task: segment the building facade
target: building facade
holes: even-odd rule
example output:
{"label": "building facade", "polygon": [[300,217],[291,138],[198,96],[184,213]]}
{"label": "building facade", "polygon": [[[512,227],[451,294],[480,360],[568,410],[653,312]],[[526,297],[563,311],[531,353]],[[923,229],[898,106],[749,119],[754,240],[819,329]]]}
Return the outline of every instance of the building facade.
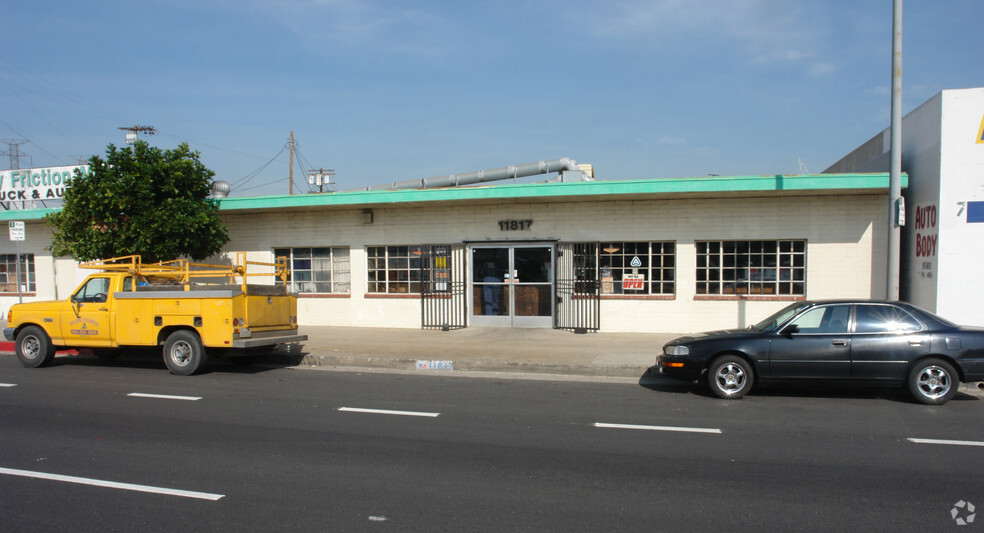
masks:
{"label": "building facade", "polygon": [[[299,293],[299,324],[412,328],[486,326],[678,332],[746,326],[797,299],[885,297],[888,173],[790,176],[715,177],[683,179],[527,184],[221,199],[220,213],[230,229],[226,256],[242,250],[254,261],[271,261],[277,256],[289,257],[291,289]],[[86,274],[70,259],[53,257],[45,250],[52,236],[42,220],[50,209],[0,212],[0,219],[25,222],[25,240],[0,243],[5,272],[0,273],[0,310],[20,300],[67,298]],[[15,281],[18,256],[22,273],[20,287]]]}

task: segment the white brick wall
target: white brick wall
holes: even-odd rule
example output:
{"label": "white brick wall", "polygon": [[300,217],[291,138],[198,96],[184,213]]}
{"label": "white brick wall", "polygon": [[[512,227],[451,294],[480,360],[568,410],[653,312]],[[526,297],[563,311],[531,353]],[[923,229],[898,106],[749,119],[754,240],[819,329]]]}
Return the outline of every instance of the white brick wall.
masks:
{"label": "white brick wall", "polygon": [[[420,300],[415,298],[366,297],[366,245],[406,245],[518,240],[570,241],[632,241],[671,240],[677,242],[677,293],[674,300],[603,300],[602,305],[602,329],[608,331],[653,331],[682,332],[713,328],[742,327],[789,303],[777,300],[702,300],[695,297],[695,240],[807,239],[808,298],[884,297],[884,253],[872,243],[885,243],[886,195],[850,196],[789,196],[659,200],[574,201],[555,203],[515,203],[374,207],[374,223],[363,224],[362,209],[347,209],[257,214],[223,214],[232,238],[225,250],[249,250],[251,259],[270,261],[273,247],[350,246],[352,294],[348,297],[302,298],[298,309],[301,325],[420,327]],[[532,219],[534,223],[529,231],[500,231],[497,221],[505,219]]]}

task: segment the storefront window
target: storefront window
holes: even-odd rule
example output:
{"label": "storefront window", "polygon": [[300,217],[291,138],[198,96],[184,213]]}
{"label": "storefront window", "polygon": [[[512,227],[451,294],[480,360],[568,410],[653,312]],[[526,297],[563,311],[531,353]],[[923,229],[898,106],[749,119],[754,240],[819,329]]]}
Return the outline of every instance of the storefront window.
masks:
{"label": "storefront window", "polygon": [[697,241],[696,295],[764,295],[805,296],[806,240],[781,240],[777,241]]}
{"label": "storefront window", "polygon": [[[317,248],[283,248],[274,250],[275,257],[287,257],[289,269],[288,280],[289,291],[299,293],[346,294],[351,292],[349,247],[321,247]],[[277,284],[281,283],[278,278]]]}
{"label": "storefront window", "polygon": [[[18,293],[17,274],[17,254],[0,254],[0,292],[11,293]],[[36,292],[35,271],[34,254],[20,254],[20,292]]]}
{"label": "storefront window", "polygon": [[[397,294],[420,294],[422,272],[425,280],[444,279],[451,268],[451,257],[445,254],[434,254],[430,252],[437,246],[423,245],[413,245],[409,246],[370,246],[366,247],[368,293]],[[450,245],[438,245],[444,249]]]}
{"label": "storefront window", "polygon": [[656,241],[652,242],[600,242],[596,254],[575,257],[575,264],[590,268],[591,272],[584,272],[584,279],[596,279],[600,281],[601,295],[623,295],[628,296],[671,295],[675,293],[675,243],[671,241]]}

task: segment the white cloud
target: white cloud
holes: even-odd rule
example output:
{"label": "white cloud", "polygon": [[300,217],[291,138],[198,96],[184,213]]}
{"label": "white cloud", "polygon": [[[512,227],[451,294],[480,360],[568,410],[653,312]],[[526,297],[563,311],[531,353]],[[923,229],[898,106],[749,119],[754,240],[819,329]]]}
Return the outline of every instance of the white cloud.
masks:
{"label": "white cloud", "polygon": [[412,3],[388,3],[383,0],[248,0],[236,6],[240,9],[248,7],[289,30],[311,49],[329,53],[337,52],[350,53],[354,49],[364,52],[370,51],[414,55],[437,55],[444,51],[443,39],[453,28],[453,24],[434,12],[414,8]]}
{"label": "white cloud", "polygon": [[721,40],[737,43],[751,60],[757,62],[800,62],[813,56],[811,50],[817,38],[815,26],[808,18],[807,4],[798,0],[621,0],[606,4],[589,15],[592,20],[585,22],[585,26],[604,38],[614,40],[643,41],[655,46],[681,48],[708,41],[718,44]]}
{"label": "white cloud", "polygon": [[658,145],[677,145],[686,143],[686,139],[684,138],[675,137],[667,136],[662,136],[657,142]]}

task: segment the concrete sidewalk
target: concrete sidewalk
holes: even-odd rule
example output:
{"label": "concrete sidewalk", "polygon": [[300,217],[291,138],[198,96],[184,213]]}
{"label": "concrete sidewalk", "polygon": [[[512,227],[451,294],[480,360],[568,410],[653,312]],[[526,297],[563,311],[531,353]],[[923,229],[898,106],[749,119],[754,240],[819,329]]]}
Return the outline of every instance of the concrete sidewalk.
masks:
{"label": "concrete sidewalk", "polygon": [[665,342],[679,335],[674,333],[592,333],[580,334],[554,329],[472,327],[449,331],[409,329],[307,326],[300,328],[300,332],[308,335],[309,340],[288,350],[280,349],[278,355],[297,365],[324,367],[347,367],[431,371],[459,371],[550,374],[581,376],[639,378],[653,365]]}

